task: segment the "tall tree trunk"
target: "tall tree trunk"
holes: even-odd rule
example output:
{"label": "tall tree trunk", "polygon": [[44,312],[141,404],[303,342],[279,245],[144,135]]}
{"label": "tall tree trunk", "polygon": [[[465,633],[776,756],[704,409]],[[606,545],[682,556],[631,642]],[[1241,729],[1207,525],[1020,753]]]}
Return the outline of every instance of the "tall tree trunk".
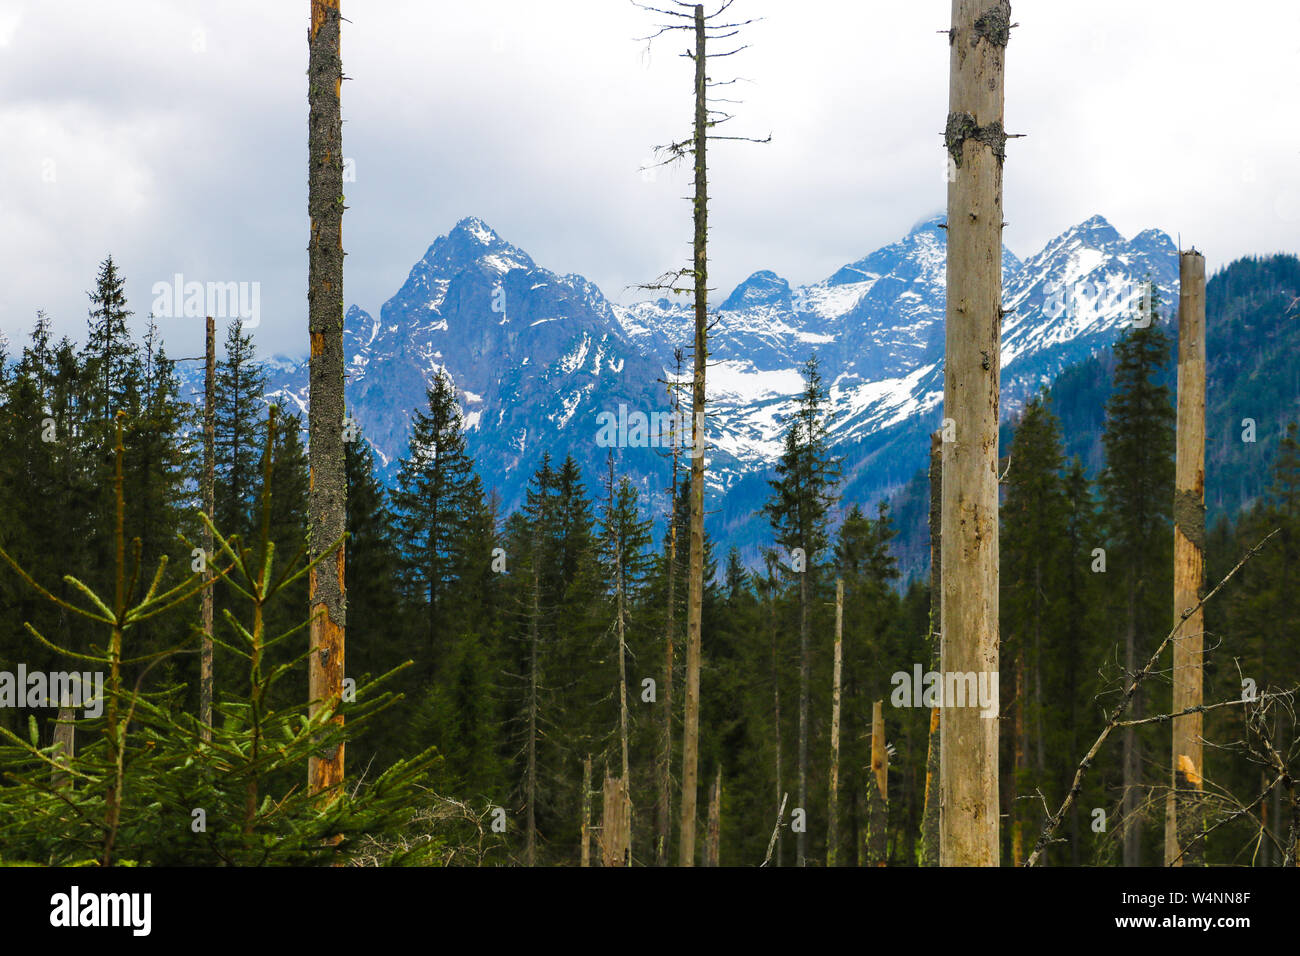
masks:
{"label": "tall tree trunk", "polygon": [[705,375],[707,360],[707,177],[706,154],[708,115],[706,100],[706,35],[703,5],[694,7],[695,29],[695,119],[693,140],[695,183],[694,212],[694,371],[692,391],[692,445],[689,547],[690,552],[680,841],[679,862],[681,866],[694,866],[698,778],[699,736],[699,695],[704,574],[703,538],[705,466]]}
{"label": "tall tree trunk", "polygon": [[[1140,866],[1142,827],[1138,815],[1141,762],[1140,746],[1135,727],[1126,726],[1122,742],[1122,784],[1121,813],[1123,830],[1122,859],[1124,867]],[[1128,589],[1125,646],[1125,668],[1126,680],[1131,680],[1137,669],[1136,648],[1137,635],[1136,614],[1136,587],[1130,574]],[[1133,698],[1131,709],[1134,719],[1141,716],[1140,688]]]}
{"label": "tall tree trunk", "polygon": [[720,827],[722,780],[722,767],[719,763],[712,789],[708,808],[705,855],[705,865],[709,867],[718,867],[720,863]]}
{"label": "tall tree trunk", "polygon": [[1020,782],[1024,764],[1026,733],[1025,708],[1025,672],[1024,649],[1022,644],[1018,651],[1016,663],[1015,706],[1013,762],[1008,790],[1008,799],[1012,822],[1012,847],[1013,865],[1019,866],[1024,858],[1024,816],[1022,803],[1019,799]]}
{"label": "tall tree trunk", "polygon": [[827,868],[837,866],[839,838],[838,815],[838,795],[839,773],[842,654],[843,593],[843,578],[836,578],[836,617],[833,668],[831,738],[831,757],[828,808]]}
{"label": "tall tree trunk", "polygon": [[883,701],[875,701],[873,705],[871,755],[871,770],[868,781],[869,826],[868,831],[868,859],[870,864],[879,867],[886,866],[888,861],[887,838],[888,808],[888,757],[883,716]]}
{"label": "tall tree trunk", "polygon": [[584,757],[581,803],[581,813],[580,836],[581,845],[580,854],[580,867],[590,867],[590,834],[592,771],[591,762],[591,755]]}
{"label": "tall tree trunk", "polygon": [[[309,42],[309,210],[311,221],[309,260],[310,399],[308,411],[310,471],[309,514],[309,553],[311,560],[326,556],[309,574],[310,637],[309,682],[312,714],[338,705],[342,695],[345,643],[345,564],[344,547],[346,486],[343,444],[344,392],[343,330],[343,254],[341,227],[344,207],[340,98],[342,80],[339,0],[312,0]],[[341,742],[327,752],[308,758],[308,782],[311,793],[339,786],[344,778],[344,747]],[[331,558],[327,550],[337,542],[337,550]],[[333,720],[342,725],[341,714]]]}
{"label": "tall tree trunk", "polygon": [[780,674],[774,601],[769,600],[769,624],[772,652],[771,656],[774,709],[775,765],[775,799],[778,809],[778,826],[773,838],[776,842],[776,867],[783,867],[783,843],[781,839],[779,824],[787,796],[783,790],[782,761],[782,732],[780,698]]}
{"label": "tall tree trunk", "polygon": [[[674,434],[670,496],[667,598],[665,633],[665,655],[660,758],[658,773],[658,797],[656,809],[656,837],[655,856],[657,866],[666,865],[671,824],[672,723],[675,653],[675,616],[678,538],[678,520],[677,499],[679,468],[680,442]],[[674,423],[680,427],[680,403],[675,385],[671,388]],[[680,374],[681,354],[679,349],[676,354]]]}
{"label": "tall tree trunk", "polygon": [[536,819],[537,773],[538,709],[540,620],[540,578],[535,547],[533,558],[531,609],[529,622],[530,654],[528,708],[528,732],[526,760],[527,764],[525,787],[526,811],[525,836],[525,864],[531,867],[536,865]]}
{"label": "tall tree trunk", "polygon": [[[213,668],[213,644],[214,584],[213,580],[214,542],[211,528],[205,526],[203,533],[204,563],[204,586],[201,602],[202,633],[200,652],[200,733],[203,741],[211,741],[212,713],[214,685]],[[214,521],[215,493],[215,324],[213,315],[205,318],[205,390],[203,424],[204,439],[202,491],[205,511],[210,521]]]}
{"label": "tall tree trunk", "polygon": [[[953,0],[950,39],[950,105],[945,138],[949,154],[945,395],[945,416],[952,420],[955,440],[944,444],[942,523],[942,673],[995,674],[998,670],[998,419],[1000,375],[1002,179],[1006,135],[1003,128],[1004,56],[1010,30],[1010,5],[1004,0]],[[998,720],[982,717],[978,707],[948,707],[941,722],[940,789],[940,852],[943,865],[998,865]]]}
{"label": "tall tree trunk", "polygon": [[[810,652],[808,606],[808,576],[810,570],[807,564],[799,577],[800,631],[800,680],[798,710],[798,782],[799,807],[808,812],[807,792],[810,688]],[[806,826],[796,833],[796,846],[797,866],[806,866]],[[811,560],[805,553],[805,561]]]}
{"label": "tall tree trunk", "polygon": [[[1174,507],[1174,622],[1179,622],[1187,610],[1198,606],[1204,588],[1204,518],[1205,374],[1205,265],[1203,256],[1193,250],[1181,254],[1177,386],[1176,473]],[[1175,795],[1173,819],[1166,821],[1173,838],[1173,857],[1186,848],[1178,865],[1204,865],[1203,841],[1192,841],[1205,826],[1201,799],[1203,768],[1202,745],[1203,714],[1197,713],[1172,719],[1172,783]],[[1173,641],[1173,713],[1203,704],[1203,609],[1197,608],[1182,624]]]}
{"label": "tall tree trunk", "polygon": [[[941,431],[931,434],[929,477],[930,587],[930,641],[931,649],[930,670],[937,670],[941,665],[941,612],[942,596],[941,579],[942,450]],[[928,737],[921,842],[921,866],[938,866],[940,861],[939,848],[939,801],[941,717],[941,707],[931,707]]]}

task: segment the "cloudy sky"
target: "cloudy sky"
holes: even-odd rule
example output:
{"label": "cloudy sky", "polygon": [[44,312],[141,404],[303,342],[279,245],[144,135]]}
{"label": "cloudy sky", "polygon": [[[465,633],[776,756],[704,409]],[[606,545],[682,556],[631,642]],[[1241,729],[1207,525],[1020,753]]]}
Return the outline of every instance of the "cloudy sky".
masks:
{"label": "cloudy sky", "polygon": [[[0,0],[0,329],[20,341],[43,307],[59,331],[81,338],[97,263],[111,252],[127,276],[131,304],[141,319],[150,309],[153,283],[172,280],[261,283],[260,350],[301,354],[306,342],[306,0]],[[465,215],[477,215],[552,271],[582,273],[621,302],[637,296],[626,288],[685,263],[690,246],[689,169],[641,173],[655,146],[688,135],[692,71],[683,34],[638,43],[657,20],[625,0],[475,0],[344,0],[344,152],[356,168],[344,221],[347,302],[377,311],[432,241]],[[1127,235],[1156,226],[1205,252],[1212,269],[1244,254],[1300,250],[1300,5],[1293,0],[1095,0],[1013,0],[1014,30],[1008,56],[1006,125],[1028,137],[1010,142],[1006,172],[1006,242],[1021,256],[1096,212]],[[732,11],[765,18],[746,31],[751,49],[722,61],[714,76],[744,76],[734,133],[773,137],[769,145],[719,143],[712,151],[712,270],[721,297],[754,270],[772,268],[795,283],[811,282],[901,235],[945,204],[941,136],[947,109],[949,0],[738,0]],[[198,320],[160,319],[173,356],[202,348]]]}

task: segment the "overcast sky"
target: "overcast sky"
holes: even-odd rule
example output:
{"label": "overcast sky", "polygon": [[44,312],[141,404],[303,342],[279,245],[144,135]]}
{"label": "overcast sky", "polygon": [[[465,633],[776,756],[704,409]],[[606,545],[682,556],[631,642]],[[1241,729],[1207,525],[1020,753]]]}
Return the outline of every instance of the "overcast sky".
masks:
{"label": "overcast sky", "polygon": [[[96,265],[110,251],[123,269],[137,319],[149,312],[154,282],[172,280],[261,283],[260,350],[301,354],[306,343],[306,81],[308,0],[0,0],[0,326],[18,346],[43,307],[59,331],[82,338]],[[660,169],[651,181],[641,173],[655,146],[689,135],[692,77],[684,33],[638,43],[657,20],[625,0],[366,0],[344,0],[344,153],[356,166],[344,221],[347,302],[376,312],[435,238],[467,214],[479,216],[549,270],[582,273],[620,302],[637,296],[624,288],[686,263],[690,240],[689,169]],[[1212,269],[1244,254],[1300,250],[1300,3],[1290,0],[1094,0],[1013,0],[1014,30],[1007,60],[1007,127],[1028,137],[1010,142],[1005,177],[1006,242],[1022,257],[1074,223],[1101,212],[1126,236],[1155,226],[1204,251]],[[769,145],[718,143],[711,153],[711,273],[722,296],[754,270],[771,268],[795,283],[813,282],[895,238],[945,205],[941,135],[947,110],[949,0],[737,0],[733,12],[766,18],[746,30],[752,49],[720,61],[713,76],[745,76],[733,133],[773,137]],[[160,319],[173,356],[200,350],[199,320]]]}

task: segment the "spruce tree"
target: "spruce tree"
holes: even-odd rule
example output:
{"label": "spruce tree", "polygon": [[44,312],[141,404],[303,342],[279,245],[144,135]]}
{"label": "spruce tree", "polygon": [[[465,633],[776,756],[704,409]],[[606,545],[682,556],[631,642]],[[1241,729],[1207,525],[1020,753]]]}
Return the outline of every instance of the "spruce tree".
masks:
{"label": "spruce tree", "polygon": [[[810,738],[811,673],[813,653],[811,642],[811,606],[820,585],[820,560],[829,543],[829,512],[837,497],[834,490],[840,478],[839,460],[829,450],[829,395],[824,387],[815,355],[804,366],[805,387],[794,413],[788,419],[783,453],[775,468],[777,479],[768,481],[773,492],[763,510],[768,517],[776,544],[786,550],[789,562],[785,569],[795,579],[798,596],[800,634],[797,763],[797,806],[808,809],[808,757]],[[803,866],[807,857],[806,830],[796,834],[798,866]]]}
{"label": "spruce tree", "polygon": [[[1116,344],[1114,390],[1106,408],[1104,439],[1105,466],[1100,479],[1109,548],[1106,554],[1110,604],[1120,625],[1117,637],[1123,642],[1125,679],[1132,676],[1149,655],[1155,635],[1167,632],[1169,582],[1172,557],[1171,513],[1173,492],[1175,415],[1169,387],[1161,383],[1161,373],[1170,357],[1170,338],[1160,324],[1158,295],[1151,285],[1150,307]],[[1142,802],[1142,742],[1135,727],[1126,727],[1123,736],[1123,865],[1142,865],[1142,832],[1145,821],[1138,816]],[[1133,716],[1142,716],[1145,692],[1140,689],[1133,702]]]}

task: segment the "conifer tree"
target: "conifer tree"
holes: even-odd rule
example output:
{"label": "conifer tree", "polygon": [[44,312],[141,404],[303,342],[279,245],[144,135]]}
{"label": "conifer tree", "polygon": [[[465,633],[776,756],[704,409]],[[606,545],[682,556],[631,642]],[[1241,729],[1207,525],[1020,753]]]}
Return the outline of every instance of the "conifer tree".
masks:
{"label": "conifer tree", "polygon": [[[829,399],[814,356],[804,365],[805,389],[788,421],[783,453],[775,468],[777,479],[769,481],[773,493],[765,507],[776,543],[788,553],[787,573],[795,576],[799,613],[799,679],[797,765],[798,806],[807,809],[808,760],[812,654],[810,608],[819,584],[820,557],[829,545],[828,514],[837,497],[834,490],[840,476],[839,460],[830,452],[828,430],[830,419]],[[798,866],[806,865],[806,830],[796,834]]]}
{"label": "conifer tree", "polygon": [[[1165,632],[1166,598],[1172,558],[1171,515],[1174,469],[1174,414],[1169,387],[1160,382],[1160,373],[1169,360],[1170,338],[1160,325],[1158,294],[1152,285],[1148,308],[1115,345],[1116,365],[1113,394],[1107,404],[1103,443],[1106,464],[1100,479],[1108,539],[1107,578],[1124,648],[1125,674],[1130,676],[1146,660],[1152,635]],[[1139,735],[1134,727],[1123,728],[1123,865],[1141,866],[1143,821],[1139,819],[1143,757]],[[1144,695],[1140,690],[1133,703],[1134,716],[1142,716]]]}
{"label": "conifer tree", "polygon": [[451,377],[440,369],[427,389],[427,407],[414,418],[407,456],[401,460],[393,500],[398,536],[401,543],[403,571],[412,605],[416,608],[424,641],[420,672],[426,679],[436,674],[448,649],[452,626],[449,593],[464,562],[469,515],[482,493],[464,442],[463,418]]}

